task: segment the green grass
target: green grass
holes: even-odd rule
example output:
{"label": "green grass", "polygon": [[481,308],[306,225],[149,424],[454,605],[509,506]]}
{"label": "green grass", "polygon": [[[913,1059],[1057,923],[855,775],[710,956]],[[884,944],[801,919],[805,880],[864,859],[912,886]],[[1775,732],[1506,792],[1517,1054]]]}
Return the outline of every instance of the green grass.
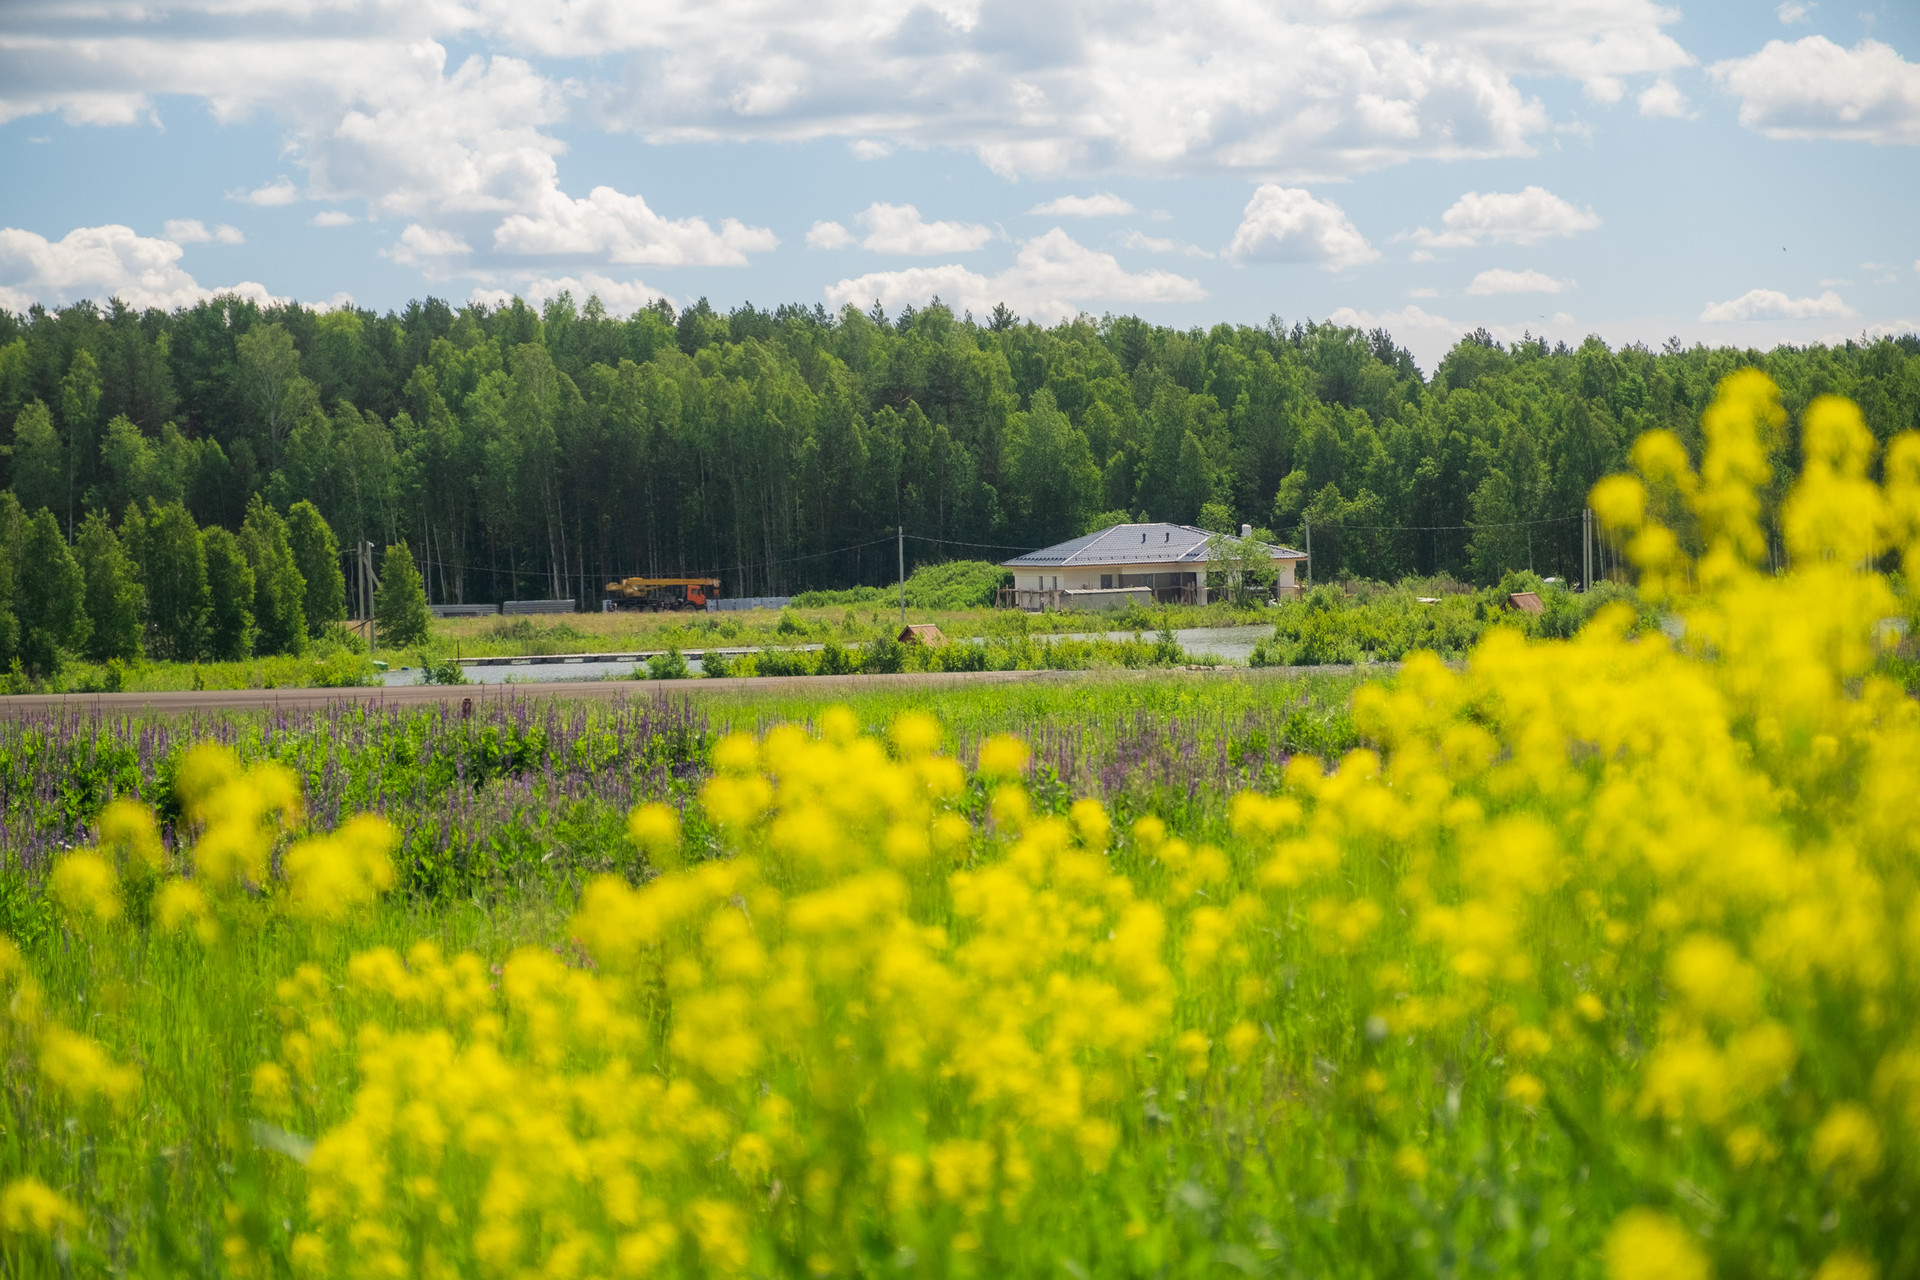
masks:
{"label": "green grass", "polygon": [[379,684],[378,671],[364,654],[342,647],[327,646],[303,655],[271,655],[233,662],[175,662],[142,659],[131,663],[70,660],[50,679],[30,679],[18,673],[0,677],[0,693],[82,693],[349,687]]}

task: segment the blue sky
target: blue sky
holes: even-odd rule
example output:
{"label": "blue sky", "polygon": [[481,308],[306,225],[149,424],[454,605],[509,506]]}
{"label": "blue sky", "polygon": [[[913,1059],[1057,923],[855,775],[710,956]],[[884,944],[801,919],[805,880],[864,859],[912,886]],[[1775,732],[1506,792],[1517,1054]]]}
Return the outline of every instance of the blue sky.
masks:
{"label": "blue sky", "polygon": [[1025,316],[1128,311],[1175,325],[1315,319],[1388,326],[1428,367],[1462,331],[1763,345],[1920,328],[1920,8],[1905,3],[1656,4],[1646,0],[1180,0],[712,1],[697,5],[580,0],[14,0],[0,18],[0,306],[121,296],[138,305],[180,305],[218,290],[385,308],[431,293],[457,301],[598,291],[620,313],[660,294],[674,301],[922,304],[932,294],[980,314],[1001,300]]}

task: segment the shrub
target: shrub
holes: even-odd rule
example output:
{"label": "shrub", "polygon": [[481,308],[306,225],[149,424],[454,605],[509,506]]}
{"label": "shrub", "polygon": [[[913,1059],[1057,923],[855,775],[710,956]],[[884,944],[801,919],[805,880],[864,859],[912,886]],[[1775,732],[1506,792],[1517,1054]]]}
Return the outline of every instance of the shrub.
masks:
{"label": "shrub", "polygon": [[687,661],[677,647],[669,647],[664,653],[658,654],[649,659],[646,665],[646,672],[649,679],[658,680],[676,680],[689,678],[691,673]]}
{"label": "shrub", "polygon": [[423,655],[421,671],[423,683],[439,685],[462,685],[470,683],[461,664],[452,657],[443,655],[431,656]]}
{"label": "shrub", "polygon": [[816,659],[804,650],[763,650],[755,656],[755,674],[762,676],[805,676],[814,674],[816,670]]}
{"label": "shrub", "polygon": [[813,675],[842,675],[855,674],[861,669],[858,655],[850,652],[834,641],[828,640],[819,653],[813,667]]}

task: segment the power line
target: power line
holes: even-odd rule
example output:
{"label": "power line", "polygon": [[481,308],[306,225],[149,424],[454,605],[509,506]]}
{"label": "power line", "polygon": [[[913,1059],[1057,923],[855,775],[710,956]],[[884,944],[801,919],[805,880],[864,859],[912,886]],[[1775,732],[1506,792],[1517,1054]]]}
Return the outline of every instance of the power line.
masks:
{"label": "power line", "polygon": [[712,571],[711,576],[719,576],[726,573],[764,568],[843,554],[853,551],[895,541],[894,537],[887,537],[845,547],[776,560],[752,562]]}
{"label": "power line", "polygon": [[907,538],[936,544],[998,550],[1011,550],[1024,553],[1040,549],[1038,548],[1013,546],[1008,544],[991,544],[936,538],[930,536],[907,533]]}
{"label": "power line", "polygon": [[1573,522],[1581,518],[1577,515],[1534,520],[1507,522],[1491,522],[1446,526],[1372,525],[1357,525],[1340,522],[1327,522],[1315,521],[1314,526],[1318,529],[1385,531],[1471,531],[1489,529],[1529,527]]}

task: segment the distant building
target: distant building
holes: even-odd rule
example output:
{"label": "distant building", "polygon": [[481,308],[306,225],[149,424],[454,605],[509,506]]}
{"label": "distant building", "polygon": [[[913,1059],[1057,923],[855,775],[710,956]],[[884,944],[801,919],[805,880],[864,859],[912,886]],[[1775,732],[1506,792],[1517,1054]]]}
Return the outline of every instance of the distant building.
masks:
{"label": "distant building", "polygon": [[[1030,610],[1092,609],[1122,607],[1130,602],[1205,604],[1211,532],[1190,526],[1164,523],[1118,525],[1002,562],[1014,575],[1013,586],[1000,591],[1000,604]],[[1290,592],[1294,586],[1296,569],[1307,558],[1302,552],[1264,543],[1278,572],[1277,589]],[[1242,537],[1250,536],[1250,528],[1242,526]]]}

